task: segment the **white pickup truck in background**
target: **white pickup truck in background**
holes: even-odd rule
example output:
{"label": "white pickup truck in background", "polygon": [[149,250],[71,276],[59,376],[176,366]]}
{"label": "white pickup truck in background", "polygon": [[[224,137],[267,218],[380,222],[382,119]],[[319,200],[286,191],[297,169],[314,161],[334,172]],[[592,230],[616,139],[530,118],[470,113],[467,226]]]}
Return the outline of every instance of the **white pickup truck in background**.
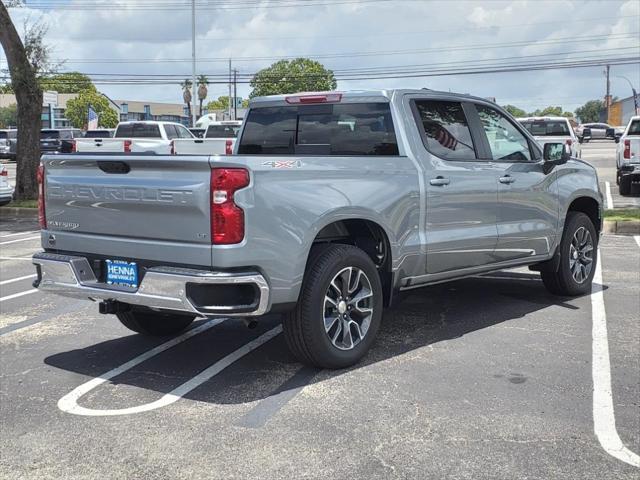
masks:
{"label": "white pickup truck in background", "polygon": [[232,154],[238,133],[242,125],[242,121],[233,120],[227,121],[218,121],[212,122],[208,125],[203,138],[185,139],[180,138],[173,141],[173,153],[187,155],[212,155],[216,154],[223,155],[228,155]]}
{"label": "white pickup truck in background", "polygon": [[542,147],[549,143],[564,143],[569,146],[572,157],[581,158],[581,148],[580,141],[567,117],[546,116],[548,117],[533,117],[517,118],[517,121],[523,125],[534,137]]}
{"label": "white pickup truck in background", "polygon": [[191,132],[181,124],[172,122],[146,121],[126,121],[118,124],[113,138],[78,138],[75,142],[75,151],[87,153],[140,153],[173,154],[173,141],[177,139],[193,140],[195,138]]}
{"label": "white pickup truck in background", "polygon": [[620,195],[630,195],[633,184],[640,182],[640,116],[632,116],[629,122],[620,138],[616,138],[616,161],[617,173],[616,178]]}

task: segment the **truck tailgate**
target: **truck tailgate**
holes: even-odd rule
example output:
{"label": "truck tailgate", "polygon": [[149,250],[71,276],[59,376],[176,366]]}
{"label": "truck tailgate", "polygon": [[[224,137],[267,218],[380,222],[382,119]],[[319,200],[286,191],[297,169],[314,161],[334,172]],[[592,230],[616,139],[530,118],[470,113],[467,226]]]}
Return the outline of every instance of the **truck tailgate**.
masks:
{"label": "truck tailgate", "polygon": [[[44,156],[45,178],[45,201],[47,229],[43,234],[44,246],[59,250],[101,254],[129,258],[157,259],[175,263],[211,265],[210,216],[210,169],[208,157],[198,156],[177,158],[173,156],[123,154],[119,155],[76,155]],[[53,246],[49,237],[52,232],[56,238]]]}
{"label": "truck tailgate", "polygon": [[212,138],[207,139],[174,139],[174,150],[175,154],[179,155],[183,154],[190,155],[198,154],[203,155],[223,155],[226,153],[227,141],[229,141],[230,148],[232,149],[236,139]]}
{"label": "truck tailgate", "polygon": [[95,138],[93,139],[75,139],[76,147],[76,152],[103,153],[124,153],[124,139],[109,139]]}

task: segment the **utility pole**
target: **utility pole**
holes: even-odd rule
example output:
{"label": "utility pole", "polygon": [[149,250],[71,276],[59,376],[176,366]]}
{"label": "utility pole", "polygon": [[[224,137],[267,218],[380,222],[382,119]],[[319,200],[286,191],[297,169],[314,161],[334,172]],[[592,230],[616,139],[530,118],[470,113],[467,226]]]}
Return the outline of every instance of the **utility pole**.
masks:
{"label": "utility pole", "polygon": [[196,75],[196,34],[195,11],[195,0],[192,0],[192,44],[192,100],[192,106],[191,110],[192,114],[191,122],[192,127],[195,127],[196,121],[196,100],[197,96]]}
{"label": "utility pole", "polygon": [[605,104],[606,116],[605,123],[609,123],[609,117],[611,101],[610,90],[610,65],[606,65],[606,89]]}
{"label": "utility pole", "polygon": [[231,119],[231,115],[232,87],[232,72],[231,59],[229,59],[229,79],[228,92],[229,90],[228,97],[228,115],[229,119]]}
{"label": "utility pole", "polygon": [[237,121],[237,71],[235,68],[233,71],[233,101],[234,115],[233,119]]}

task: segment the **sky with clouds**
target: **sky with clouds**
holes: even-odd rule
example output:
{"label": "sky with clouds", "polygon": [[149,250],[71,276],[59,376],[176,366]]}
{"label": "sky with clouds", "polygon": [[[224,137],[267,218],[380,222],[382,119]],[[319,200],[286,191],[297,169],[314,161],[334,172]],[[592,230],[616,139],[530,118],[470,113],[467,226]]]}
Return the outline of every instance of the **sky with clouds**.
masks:
{"label": "sky with clouds", "polygon": [[[335,71],[358,68],[383,67],[388,71],[404,71],[406,65],[439,66],[481,60],[490,66],[496,59],[525,57],[531,59],[555,60],[640,55],[640,0],[517,0],[469,1],[407,0],[316,5],[334,0],[308,0],[317,6],[278,7],[266,1],[259,4],[270,8],[255,8],[256,0],[251,0],[252,8],[233,8],[246,6],[248,0],[229,1],[230,8],[202,8],[197,10],[197,72],[212,76],[227,72],[227,57],[241,73],[251,73],[267,66],[277,57],[292,56],[324,57],[319,60]],[[41,19],[49,25],[47,40],[56,59],[67,60],[61,70],[76,70],[93,74],[173,74],[191,77],[191,15],[189,6],[175,10],[131,9],[126,6],[144,3],[153,4],[153,0],[95,0],[27,0],[27,4],[58,5],[65,9],[11,9],[11,15],[20,31],[25,20]],[[530,111],[550,105],[560,105],[571,112],[588,100],[604,96],[605,80],[602,66],[574,69],[372,80],[339,80],[338,89],[425,87],[495,97],[500,104],[513,104]],[[113,98],[146,101],[182,102],[179,85],[98,85],[99,89]],[[630,95],[630,86],[617,75],[625,76],[640,88],[640,65],[612,66],[611,94],[622,98]],[[209,100],[227,94],[227,85],[213,83],[209,88]],[[103,4],[104,8],[74,9],[74,5]],[[250,86],[241,83],[238,94],[247,97]],[[3,57],[0,68],[7,68]],[[170,0],[156,0],[155,5]],[[197,0],[202,6],[207,0]]]}

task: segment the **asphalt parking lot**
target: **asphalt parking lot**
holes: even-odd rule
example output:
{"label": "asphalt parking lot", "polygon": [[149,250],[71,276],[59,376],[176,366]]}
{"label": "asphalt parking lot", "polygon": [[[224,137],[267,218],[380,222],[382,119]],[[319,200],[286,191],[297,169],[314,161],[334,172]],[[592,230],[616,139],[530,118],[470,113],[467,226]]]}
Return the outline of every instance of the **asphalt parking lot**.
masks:
{"label": "asphalt parking lot", "polygon": [[[36,222],[29,216],[3,212],[0,218],[0,410],[0,478],[278,479],[282,478],[639,479],[640,470],[632,465],[640,452],[640,237],[607,235],[600,240],[601,278],[596,278],[592,295],[576,298],[558,298],[547,293],[537,274],[523,269],[504,271],[412,291],[393,309],[386,312],[376,345],[361,364],[343,371],[317,370],[297,364],[284,345],[277,315],[264,318],[252,331],[236,320],[196,321],[188,332],[174,340],[145,338],[131,333],[112,316],[98,315],[96,304],[33,292],[30,256],[40,248]],[[584,158],[599,167],[601,182],[608,182],[613,143],[586,145]],[[637,203],[638,197],[617,197],[613,178],[612,201]]]}

